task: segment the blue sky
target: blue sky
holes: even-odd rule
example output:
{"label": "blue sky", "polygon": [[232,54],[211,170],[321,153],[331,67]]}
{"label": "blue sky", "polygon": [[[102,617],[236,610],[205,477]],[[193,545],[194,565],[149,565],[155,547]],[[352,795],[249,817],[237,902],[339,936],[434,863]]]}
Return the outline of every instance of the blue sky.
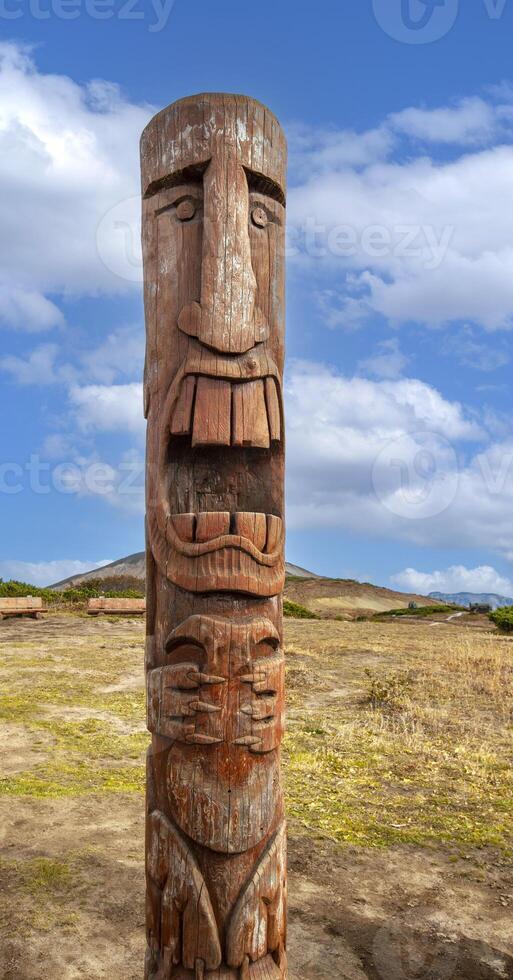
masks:
{"label": "blue sky", "polygon": [[363,579],[408,590],[491,590],[513,595],[513,424],[511,392],[513,301],[513,81],[511,77],[512,0],[445,1],[367,0],[260,3],[152,0],[1,0],[0,107],[1,171],[0,370],[3,428],[0,474],[1,534],[0,575],[44,583],[143,548],[142,470],[144,443],[140,390],[144,337],[138,245],[138,137],[153,112],[182,96],[203,90],[244,92],[269,104],[286,128],[290,146],[287,346],[288,472],[288,559],[322,573]]}

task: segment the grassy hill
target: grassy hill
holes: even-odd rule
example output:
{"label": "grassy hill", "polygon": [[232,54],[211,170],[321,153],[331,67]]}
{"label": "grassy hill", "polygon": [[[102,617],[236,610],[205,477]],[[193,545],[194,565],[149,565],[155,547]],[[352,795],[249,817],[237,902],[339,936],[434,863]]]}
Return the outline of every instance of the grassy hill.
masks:
{"label": "grassy hill", "polygon": [[422,596],[398,592],[367,583],[361,583],[354,580],[325,578],[306,579],[289,576],[286,581],[285,598],[306,608],[320,618],[350,620],[362,616],[370,617],[376,613],[384,613],[392,610],[403,609],[407,610],[410,603],[414,602],[420,607],[433,605],[433,600]]}
{"label": "grassy hill", "polygon": [[[416,602],[419,607],[433,605],[433,600],[422,596],[398,592],[367,583],[360,583],[354,580],[323,577],[298,566],[286,563],[287,578],[284,597],[291,604],[295,604],[318,618],[350,620],[362,616],[371,616],[376,613],[409,607],[409,603]],[[80,589],[92,581],[95,585],[104,581],[106,590],[137,589],[144,591],[145,577],[145,556],[143,552],[128,556],[101,568],[69,578],[55,584],[52,588],[61,592],[69,588]],[[289,615],[293,614],[290,606]]]}

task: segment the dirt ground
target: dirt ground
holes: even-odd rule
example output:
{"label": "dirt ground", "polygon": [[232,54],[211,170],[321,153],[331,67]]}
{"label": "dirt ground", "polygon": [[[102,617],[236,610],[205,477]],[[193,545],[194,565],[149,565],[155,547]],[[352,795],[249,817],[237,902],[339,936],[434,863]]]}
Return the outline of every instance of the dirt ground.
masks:
{"label": "dirt ground", "polygon": [[[289,923],[290,980],[484,980],[513,977],[513,872],[511,854],[511,706],[513,702],[513,643],[451,624],[399,623],[375,624],[288,621],[285,628],[289,683],[289,729],[284,748],[284,769],[288,795],[290,892]],[[41,622],[10,619],[0,623],[0,730],[3,746],[0,768],[0,976],[6,980],[141,979],[144,942],[143,897],[143,758],[147,737],[143,723],[142,622],[54,615]]]}

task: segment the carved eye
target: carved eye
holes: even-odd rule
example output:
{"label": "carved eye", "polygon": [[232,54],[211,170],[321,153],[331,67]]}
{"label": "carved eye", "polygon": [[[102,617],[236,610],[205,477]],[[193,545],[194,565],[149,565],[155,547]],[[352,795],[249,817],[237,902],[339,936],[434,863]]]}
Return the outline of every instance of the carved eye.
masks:
{"label": "carved eye", "polygon": [[252,209],[251,216],[253,223],[258,227],[262,228],[266,227],[268,221],[268,217],[266,212],[261,206],[257,206]]}
{"label": "carved eye", "polygon": [[191,199],[187,199],[181,201],[176,208],[176,213],[179,220],[183,222],[191,220],[194,216],[196,212],[196,203]]}

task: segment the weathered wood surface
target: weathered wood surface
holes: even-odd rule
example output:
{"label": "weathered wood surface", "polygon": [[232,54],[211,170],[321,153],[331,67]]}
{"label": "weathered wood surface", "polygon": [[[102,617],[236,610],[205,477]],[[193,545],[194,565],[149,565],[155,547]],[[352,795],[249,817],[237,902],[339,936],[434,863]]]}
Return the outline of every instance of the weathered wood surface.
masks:
{"label": "weathered wood surface", "polygon": [[41,617],[45,611],[42,598],[28,596],[26,597],[8,597],[0,598],[0,619],[9,616],[16,616],[27,615],[37,619]]}
{"label": "weathered wood surface", "polygon": [[117,614],[144,615],[146,611],[146,600],[143,598],[139,599],[135,598],[121,598],[100,597],[88,599],[87,613],[91,615],[108,614]]}
{"label": "weathered wood surface", "polygon": [[284,460],[282,382],[284,347],[284,249],[286,143],[276,118],[262,105],[243,96],[201,95],[179,101],[158,114],[144,131],[141,147],[146,328],[145,409],[148,420],[147,463],[147,640],[148,726],[152,734],[147,781],[147,936],[146,979],[279,980],[287,976],[285,945],[286,895],[286,845],[280,766],[284,689],[281,594],[284,582]]}

